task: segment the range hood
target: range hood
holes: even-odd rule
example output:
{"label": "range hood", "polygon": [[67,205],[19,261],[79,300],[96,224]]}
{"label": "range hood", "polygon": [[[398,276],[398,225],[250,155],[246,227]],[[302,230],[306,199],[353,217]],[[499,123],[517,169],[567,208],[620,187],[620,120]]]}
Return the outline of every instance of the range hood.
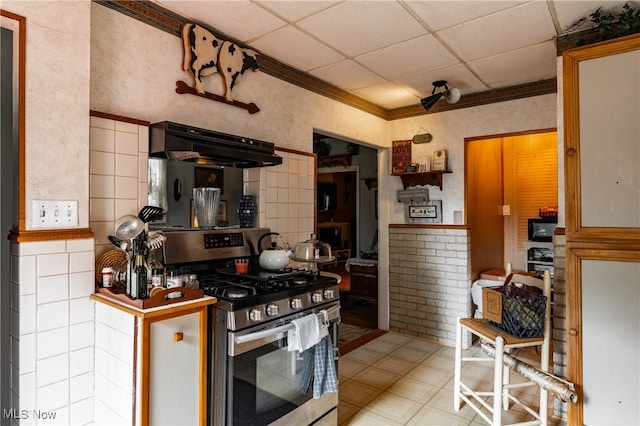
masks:
{"label": "range hood", "polygon": [[205,165],[214,165],[227,167],[246,168],[272,166],[282,164],[282,158],[274,153],[275,145],[272,143],[199,128],[166,121],[152,124],[150,128],[150,138],[149,157],[155,157],[166,158],[172,160],[189,161]]}

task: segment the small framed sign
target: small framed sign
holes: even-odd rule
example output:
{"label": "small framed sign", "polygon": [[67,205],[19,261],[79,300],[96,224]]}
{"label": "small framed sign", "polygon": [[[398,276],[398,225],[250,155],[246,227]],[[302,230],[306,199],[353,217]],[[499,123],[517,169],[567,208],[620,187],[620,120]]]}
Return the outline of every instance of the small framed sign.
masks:
{"label": "small framed sign", "polygon": [[432,205],[428,205],[426,206],[409,206],[409,216],[412,218],[437,218],[437,211],[436,206]]}
{"label": "small framed sign", "polygon": [[447,169],[447,151],[445,150],[438,150],[440,151],[435,151],[433,155],[433,171],[446,171]]}

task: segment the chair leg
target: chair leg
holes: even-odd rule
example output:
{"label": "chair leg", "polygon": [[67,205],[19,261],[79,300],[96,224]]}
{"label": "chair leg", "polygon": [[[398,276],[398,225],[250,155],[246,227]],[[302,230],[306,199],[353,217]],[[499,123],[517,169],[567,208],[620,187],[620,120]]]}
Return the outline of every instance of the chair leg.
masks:
{"label": "chair leg", "polygon": [[502,380],[503,386],[502,398],[503,400],[503,408],[505,411],[509,410],[510,403],[509,396],[509,388],[505,386],[510,383],[510,368],[503,365],[503,382]]}
{"label": "chair leg", "polygon": [[501,400],[502,399],[503,367],[504,339],[498,335],[495,342],[494,374],[493,406],[493,426],[500,426],[501,424],[502,405]]}
{"label": "chair leg", "polygon": [[457,413],[460,409],[461,398],[460,395],[461,368],[462,346],[462,328],[460,324],[460,318],[457,318],[456,323],[456,336],[454,376],[454,409]]}

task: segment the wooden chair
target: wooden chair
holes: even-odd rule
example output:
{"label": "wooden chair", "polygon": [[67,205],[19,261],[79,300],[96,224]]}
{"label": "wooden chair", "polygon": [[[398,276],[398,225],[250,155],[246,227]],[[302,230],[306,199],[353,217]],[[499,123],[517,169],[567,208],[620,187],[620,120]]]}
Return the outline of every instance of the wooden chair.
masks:
{"label": "wooden chair", "polygon": [[[510,383],[511,370],[502,364],[504,355],[510,353],[513,348],[540,347],[540,367],[544,372],[549,372],[549,360],[551,340],[550,322],[551,282],[549,271],[545,271],[543,279],[538,279],[530,276],[514,274],[511,282],[542,288],[543,294],[547,298],[543,336],[535,338],[516,338],[491,325],[486,319],[462,318],[457,318],[455,357],[454,392],[454,410],[459,412],[462,399],[485,420],[490,424],[495,426],[502,425],[502,409],[508,410],[511,401],[525,409],[535,420],[521,424],[534,425],[547,425],[548,417],[548,391],[540,388],[539,406],[537,411],[528,406],[515,396],[510,393],[511,389],[537,385],[529,380],[517,383]],[[463,362],[493,363],[493,390],[479,390],[480,386],[474,383],[476,390],[472,389],[461,376]],[[476,356],[462,357],[462,336],[464,332],[469,332],[480,338],[483,343],[492,345],[495,349],[495,355],[493,359],[479,350]],[[492,405],[488,402],[491,398],[486,397],[492,397]]]}

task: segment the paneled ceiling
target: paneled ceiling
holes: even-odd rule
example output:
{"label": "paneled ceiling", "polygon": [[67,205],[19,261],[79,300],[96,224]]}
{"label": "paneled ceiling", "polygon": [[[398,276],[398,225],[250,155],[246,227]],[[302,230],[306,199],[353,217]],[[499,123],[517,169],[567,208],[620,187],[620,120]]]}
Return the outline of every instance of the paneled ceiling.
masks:
{"label": "paneled ceiling", "polygon": [[[390,110],[419,104],[420,99],[431,94],[434,80],[447,80],[450,87],[458,88],[463,96],[556,78],[556,54],[555,37],[563,34],[579,20],[585,18],[601,6],[603,11],[620,12],[625,1],[570,1],[566,0],[506,1],[393,1],[389,0],[341,1],[279,1],[263,0],[195,1],[157,0],[157,4],[194,22],[200,23],[230,38],[243,43],[278,61],[385,109]],[[638,9],[638,2],[627,2]]]}

